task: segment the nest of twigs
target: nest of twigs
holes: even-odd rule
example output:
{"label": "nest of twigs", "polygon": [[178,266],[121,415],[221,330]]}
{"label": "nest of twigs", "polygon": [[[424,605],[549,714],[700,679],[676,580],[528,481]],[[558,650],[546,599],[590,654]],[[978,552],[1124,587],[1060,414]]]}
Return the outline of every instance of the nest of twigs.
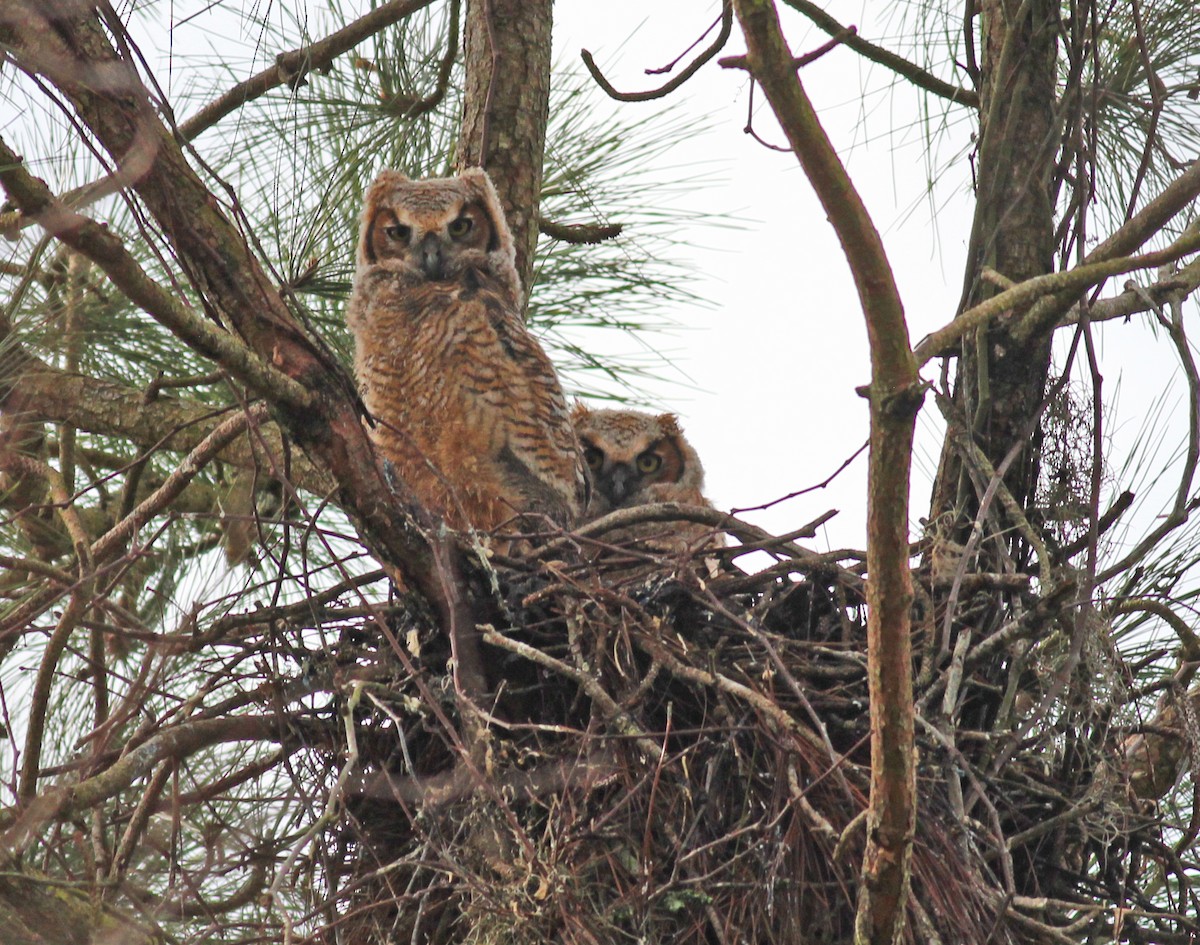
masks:
{"label": "nest of twigs", "polygon": [[[350,789],[331,875],[339,942],[508,943],[849,942],[853,931],[869,789],[869,717],[862,566],[853,555],[822,556],[734,523],[728,547],[625,548],[578,540],[527,557],[495,558],[474,577],[495,601],[497,620],[480,631],[490,685],[486,705],[467,698],[454,684],[448,643],[426,618],[398,598],[387,619],[342,625],[338,671],[353,696],[358,775]],[[1066,690],[1040,706],[1056,648],[1030,645],[1057,632],[1060,601],[1040,601],[1026,582],[969,574],[955,585],[957,615],[943,628],[945,587],[920,570],[914,629],[920,800],[905,941],[916,943],[1081,941],[1081,932],[1112,928],[1114,901],[1166,915],[1159,903],[1139,899],[1137,872],[1164,847],[1162,822],[1132,801],[1120,759],[1122,739],[1100,654]],[[755,545],[766,547],[777,563],[749,575],[730,562]],[[1179,931],[1195,926],[1184,907],[1169,917]]]}

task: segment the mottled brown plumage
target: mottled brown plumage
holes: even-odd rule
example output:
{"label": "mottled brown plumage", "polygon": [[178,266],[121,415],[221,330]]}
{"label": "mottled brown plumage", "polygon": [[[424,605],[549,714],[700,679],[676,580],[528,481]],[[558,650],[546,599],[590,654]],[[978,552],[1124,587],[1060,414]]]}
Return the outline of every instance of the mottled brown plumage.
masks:
{"label": "mottled brown plumage", "polygon": [[355,339],[355,368],[365,403],[376,421],[372,439],[420,501],[457,528],[491,529],[521,513],[541,514],[562,525],[575,521],[584,507],[586,482],[578,446],[555,369],[522,320],[519,281],[514,267],[512,238],[495,192],[483,169],[470,169],[458,177],[412,181],[396,171],[383,171],[367,191],[361,224],[356,275],[347,317]]}
{"label": "mottled brown plumage", "polygon": [[[703,494],[704,470],[698,455],[682,433],[675,414],[654,415],[630,410],[592,409],[577,403],[571,416],[588,471],[592,495],[585,519],[590,521],[617,509],[663,502],[673,502],[712,508]],[[708,544],[718,546],[722,543],[707,525],[683,522],[655,522],[630,526],[607,533],[604,540],[616,544],[635,539],[651,539],[651,545],[662,549],[709,539]]]}

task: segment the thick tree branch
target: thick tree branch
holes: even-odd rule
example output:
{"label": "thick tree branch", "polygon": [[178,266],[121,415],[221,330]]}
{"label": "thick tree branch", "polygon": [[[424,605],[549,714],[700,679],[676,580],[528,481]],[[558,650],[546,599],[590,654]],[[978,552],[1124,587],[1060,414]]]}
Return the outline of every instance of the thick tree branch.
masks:
{"label": "thick tree branch", "polygon": [[90,945],[101,942],[118,942],[122,945],[160,945],[168,940],[164,933],[146,925],[142,925],[99,901],[92,893],[73,884],[25,871],[0,876],[0,922],[6,945],[42,945],[51,941],[57,945]]}
{"label": "thick tree branch", "polygon": [[[28,419],[56,423],[69,423],[84,432],[124,438],[143,451],[185,452],[193,449],[217,427],[227,410],[181,398],[159,397],[148,399],[145,391],[104,379],[61,371],[25,354],[21,369],[10,377],[9,392],[20,390],[18,411]],[[283,436],[276,423],[268,421],[258,428],[254,437],[235,438],[219,455],[220,460],[249,470],[261,466],[265,456],[284,456]],[[291,457],[290,478],[295,487],[323,496],[333,491],[334,483],[325,471],[313,465],[305,455],[298,454]],[[0,391],[0,404],[8,405],[4,391]]]}
{"label": "thick tree branch", "polygon": [[777,13],[771,0],[734,0],[746,42],[749,70],[760,85],[835,229],[853,273],[867,325],[872,368],[868,514],[868,670],[871,720],[872,776],[867,836],[856,924],[856,942],[883,945],[898,941],[904,927],[916,809],[913,699],[909,613],[913,595],[909,565],[908,499],[913,431],[922,393],[899,296],[876,228],[818,120],[792,64],[794,58],[781,33]]}
{"label": "thick tree branch", "polygon": [[[79,521],[79,510],[68,495],[56,470],[45,466],[40,472],[50,485],[52,497],[72,539],[82,574],[82,582],[65,586],[61,582],[43,587],[39,593],[27,598],[17,610],[7,616],[0,632],[0,640],[7,639],[10,632],[23,626],[50,606],[68,587],[73,594],[66,614],[74,614],[71,620],[61,619],[47,649],[35,693],[35,716],[39,696],[47,698],[57,662],[70,634],[82,615],[77,600],[89,584],[94,567],[110,562],[123,551],[130,538],[155,515],[177,499],[199,471],[252,421],[262,421],[264,408],[260,405],[224,420],[190,452],[165,481],[118,522],[93,542]],[[30,796],[35,784],[40,743],[33,743],[33,735],[41,736],[40,723],[32,726],[23,762],[27,767],[23,769],[23,796]],[[0,452],[0,469],[11,472],[14,467],[32,468],[42,466],[31,459],[8,452]]]}
{"label": "thick tree branch", "polygon": [[[1087,319],[1093,324],[1158,310],[1172,298],[1186,298],[1200,286],[1200,260],[1195,260],[1176,271],[1160,275],[1158,280],[1144,287],[1133,280],[1126,281],[1122,292],[1117,295],[1095,301],[1088,306]],[[1075,304],[1058,323],[1058,328],[1072,326],[1080,321],[1081,305]]]}
{"label": "thick tree branch", "polygon": [[[1078,269],[1116,259],[1128,255],[1159,232],[1175,216],[1190,207],[1200,192],[1200,159],[1173,181],[1154,199],[1085,257]],[[1014,338],[1023,341],[1055,324],[1076,300],[1078,291],[1066,290],[1043,299],[1030,308],[1013,331]],[[1150,259],[1157,255],[1149,253],[1137,258]],[[1130,270],[1118,268],[1113,274]],[[1164,256],[1163,261],[1172,261]],[[1152,262],[1144,265],[1157,265]]]}
{"label": "thick tree branch", "polygon": [[[471,620],[464,603],[448,599],[430,550],[377,463],[343,369],[297,323],[240,233],[184,158],[173,135],[149,109],[147,94],[131,65],[114,50],[90,5],[75,0],[62,4],[52,26],[39,4],[19,3],[20,14],[5,22],[12,55],[19,65],[52,81],[107,151],[119,159],[138,145],[154,156],[132,185],[169,240],[206,303],[262,358],[297,385],[286,399],[250,370],[237,375],[280,410],[281,420],[297,442],[331,473],[339,488],[337,498],[386,563],[401,569],[410,583],[438,606],[448,626],[456,609],[460,620]],[[102,74],[108,79],[101,88],[87,78]]]}
{"label": "thick tree branch", "polygon": [[176,499],[190,480],[251,423],[260,423],[265,417],[265,408],[259,404],[244,412],[240,412],[222,422],[189,453],[163,484],[92,545],[91,551],[96,560],[102,560],[112,555],[125,546],[135,532]]}
{"label": "thick tree branch", "polygon": [[105,227],[58,204],[44,183],[25,170],[21,159],[0,139],[0,182],[11,199],[28,215],[65,244],[95,262],[124,294],[196,351],[222,365],[237,377],[281,403],[297,410],[307,409],[311,403],[309,391],[263,362],[236,338],[187,308],[146,275],[118,237]]}
{"label": "thick tree branch", "polygon": [[[919,365],[948,352],[953,344],[974,330],[1001,316],[1035,302],[1035,309],[1041,304],[1038,300],[1075,299],[1081,293],[1114,275],[1161,266],[1200,251],[1200,232],[1193,231],[1184,235],[1163,250],[1134,256],[1119,257],[1082,264],[1070,270],[1033,277],[1015,285],[960,314],[955,320],[925,337],[914,350]],[[1026,318],[1017,331],[1028,323]]]}
{"label": "thick tree branch", "polygon": [[167,728],[123,754],[118,761],[100,773],[77,783],[56,787],[39,795],[36,801],[19,814],[11,808],[0,812],[0,824],[8,828],[0,843],[0,854],[5,858],[25,848],[45,823],[55,819],[67,818],[92,808],[128,788],[164,761],[180,761],[197,752],[217,744],[234,741],[284,741],[288,730],[279,717],[256,715],[192,721]]}
{"label": "thick tree branch", "polygon": [[[231,113],[275,88],[287,84],[294,88],[302,84],[310,71],[327,71],[335,59],[363,41],[419,10],[430,5],[433,0],[390,0],[323,40],[279,54],[274,65],[239,83],[178,126],[177,133],[182,141],[191,141]],[[124,183],[115,175],[83,185],[63,194],[60,199],[63,205],[75,209],[81,209],[120,190]],[[35,222],[29,215],[22,213],[10,225],[23,228]]]}

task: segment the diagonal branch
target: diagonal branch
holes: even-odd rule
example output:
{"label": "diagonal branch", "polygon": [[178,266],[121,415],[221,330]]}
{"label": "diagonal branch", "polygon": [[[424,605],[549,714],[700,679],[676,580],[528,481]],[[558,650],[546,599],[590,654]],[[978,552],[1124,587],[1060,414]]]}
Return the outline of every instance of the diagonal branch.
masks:
{"label": "diagonal branch", "polygon": [[[916,347],[915,354],[919,364],[948,353],[950,346],[975,329],[1000,316],[1033,302],[1031,312],[1046,306],[1053,307],[1062,299],[1073,299],[1089,288],[1114,275],[1156,267],[1175,262],[1183,257],[1200,251],[1200,230],[1192,229],[1163,250],[1132,256],[1122,256],[1084,263],[1069,270],[1032,277],[1013,286],[960,314],[955,320],[925,337]],[[1027,317],[1016,330],[1023,331],[1029,322]]]}
{"label": "diagonal branch", "polygon": [[431,4],[433,0],[390,0],[322,40],[278,55],[274,65],[239,83],[181,124],[178,130],[185,140],[190,141],[229,114],[285,83],[294,89],[304,83],[306,75],[311,71],[326,72],[334,60],[366,39]]}
{"label": "diagonal branch", "polygon": [[66,818],[91,808],[127,788],[164,761],[178,762],[213,745],[234,741],[270,741],[283,742],[295,737],[276,715],[243,715],[225,718],[196,720],[163,729],[139,745],[125,752],[118,761],[100,773],[76,783],[55,787],[41,795],[20,814],[12,808],[0,810],[0,827],[7,831],[0,839],[0,860],[6,859],[26,847],[46,823],[54,819]]}
{"label": "diagonal branch", "polygon": [[953,85],[938,78],[914,63],[857,35],[809,0],[783,0],[786,4],[808,18],[820,29],[832,37],[843,36],[842,43],[867,58],[890,69],[916,86],[952,102],[978,108],[980,103],[978,94],[972,90]]}
{"label": "diagonal branch", "polygon": [[95,542],[90,550],[96,560],[102,560],[121,550],[132,536],[156,514],[169,505],[183,490],[186,484],[251,423],[261,423],[265,418],[265,410],[261,404],[237,413],[222,422],[189,453],[163,484]]}
{"label": "diagonal branch", "polygon": [[[322,40],[279,54],[274,65],[239,83],[178,126],[177,133],[182,140],[189,142],[244,105],[285,84],[296,88],[310,71],[326,72],[336,58],[372,36],[419,10],[430,5],[433,0],[390,0]],[[123,184],[115,174],[76,188],[62,195],[62,204],[79,210],[120,190]],[[21,229],[37,221],[22,213],[11,225]]]}
{"label": "diagonal branch", "polygon": [[[1196,161],[1142,209],[1087,255],[1078,268],[1107,261],[1130,254],[1162,229],[1173,217],[1191,207],[1200,191],[1200,161]],[[1068,290],[1040,300],[1027,311],[1013,333],[1017,340],[1024,341],[1056,323],[1075,301],[1077,293]]]}
{"label": "diagonal branch", "polygon": [[266,364],[237,339],[189,309],[147,275],[119,238],[106,227],[63,206],[55,200],[46,185],[25,170],[21,159],[0,138],[0,181],[9,197],[24,212],[62,242],[95,262],[122,293],[197,352],[215,361],[256,389],[266,392],[275,401],[297,410],[307,409],[311,403],[310,392]]}
{"label": "diagonal branch", "polygon": [[[101,378],[61,371],[25,354],[21,348],[8,349],[9,365],[16,353],[22,357],[20,369],[5,377],[7,388],[0,391],[0,408],[12,409],[31,420],[55,423],[69,422],[82,432],[124,438],[145,453],[161,450],[180,452],[191,450],[215,429],[227,409],[186,399],[160,397],[149,400],[143,390]],[[241,468],[255,468],[261,465],[262,454],[283,456],[283,435],[274,422],[264,422],[253,438],[238,438],[221,451],[219,458]],[[302,455],[293,456],[288,472],[293,485],[310,493],[327,494],[334,488],[331,478]]]}
{"label": "diagonal branch", "polygon": [[[132,186],[173,246],[208,309],[221,318],[255,355],[290,380],[288,388],[304,395],[281,397],[281,391],[250,371],[237,375],[275,408],[282,425],[315,462],[328,470],[339,487],[335,497],[379,556],[440,610],[444,625],[473,619],[465,595],[447,595],[424,534],[435,526],[401,485],[392,488],[378,463],[345,371],[297,322],[240,231],[221,210],[221,205],[186,161],[175,138],[149,107],[149,97],[131,65],[116,52],[90,4],[72,0],[59,4],[51,24],[42,6],[27,0],[2,24],[12,57],[21,68],[52,81],[104,149],[116,157],[128,154],[135,143],[144,143],[154,157]],[[84,80],[97,74],[107,77],[103,85]]]}

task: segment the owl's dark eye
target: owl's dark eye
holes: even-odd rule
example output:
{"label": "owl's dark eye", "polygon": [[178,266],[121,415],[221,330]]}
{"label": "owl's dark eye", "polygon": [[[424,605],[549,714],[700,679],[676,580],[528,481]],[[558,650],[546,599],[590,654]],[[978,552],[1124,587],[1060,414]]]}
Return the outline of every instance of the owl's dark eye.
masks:
{"label": "owl's dark eye", "polygon": [[458,239],[465,237],[473,228],[473,222],[471,218],[467,216],[461,216],[448,224],[448,231],[451,237]]}
{"label": "owl's dark eye", "polygon": [[637,470],[643,474],[648,474],[656,472],[662,467],[662,457],[653,451],[646,451],[638,456],[636,462]]}
{"label": "owl's dark eye", "polygon": [[407,242],[411,235],[411,227],[400,224],[396,224],[390,226],[384,227],[384,232],[390,239],[402,242]]}
{"label": "owl's dark eye", "polygon": [[604,455],[602,451],[595,447],[587,447],[584,451],[584,458],[588,467],[594,471],[599,469],[603,465]]}

